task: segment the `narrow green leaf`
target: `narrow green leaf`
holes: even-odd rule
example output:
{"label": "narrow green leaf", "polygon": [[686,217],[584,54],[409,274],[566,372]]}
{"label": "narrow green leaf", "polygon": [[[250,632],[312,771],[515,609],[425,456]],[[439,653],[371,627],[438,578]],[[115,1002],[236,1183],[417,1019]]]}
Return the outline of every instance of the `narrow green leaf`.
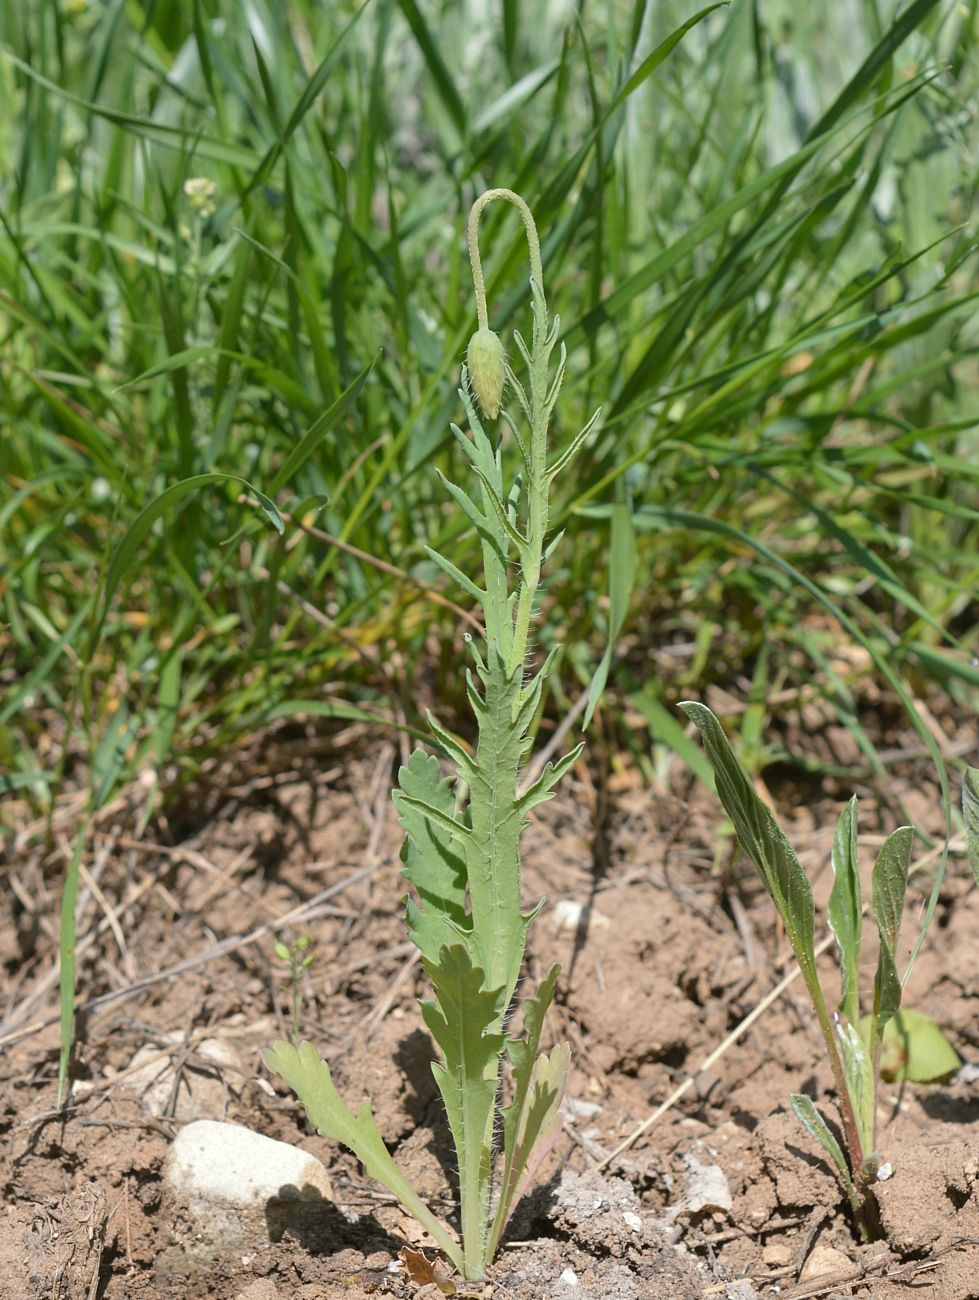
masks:
{"label": "narrow green leaf", "polygon": [[349,22],[343,29],[308,81],[294,107],[280,136],[268,150],[253,173],[239,200],[240,205],[267,179],[291,138],[321,93],[340,62],[354,30],[371,0],[364,0]]}
{"label": "narrow green leaf", "polygon": [[879,934],[879,954],[874,990],[874,1009],[880,1029],[897,1013],[901,1001],[902,984],[897,967],[897,946],[906,895],[913,837],[912,827],[904,826],[892,833],[881,847],[874,865],[872,877],[872,910]]}
{"label": "narrow green leaf", "polygon": [[439,49],[431,29],[415,0],[398,0],[399,7],[405,17],[427,65],[435,87],[459,135],[463,137],[468,135],[466,109],[450,71]]}
{"label": "narrow green leaf", "polygon": [[425,551],[435,564],[475,601],[482,606],[487,597],[487,593],[479,587],[451,561],[434,549],[426,545]]}
{"label": "narrow green leaf", "polygon": [[330,407],[316,420],[290,452],[269,484],[268,493],[274,497],[295,475],[312,455],[323,438],[334,429],[359,396],[376,362],[376,356]]}
{"label": "narrow green leaf", "polygon": [[853,1023],[838,1021],[836,1025],[838,1040],[843,1061],[845,1078],[852,1108],[859,1130],[862,1148],[865,1154],[869,1154],[873,1147],[875,1110],[876,1106],[876,1080],[870,1054],[861,1035],[859,1021]]}
{"label": "narrow green leaf", "polygon": [[814,947],[814,908],[810,885],[792,848],[771,812],[758,795],[750,778],[735,754],[714,714],[705,706],[696,702],[682,702],[679,707],[698,725],[716,778],[718,797],[733,822],[740,843],[757,868],[779,913],[810,990],[818,987]]}
{"label": "narrow green leaf", "polygon": [[75,997],[77,920],[76,914],[78,884],[81,862],[88,831],[89,821],[87,815],[76,835],[71,861],[68,866],[62,891],[60,920],[59,961],[60,1040],[57,1103],[59,1109],[65,1100],[73,1037]]}
{"label": "narrow green leaf", "polygon": [[675,30],[650,53],[635,70],[615,96],[606,110],[605,117],[611,116],[659,66],[692,28],[700,23],[711,13],[720,8],[726,7],[728,0],[718,0],[720,2],[711,4],[700,10]]}
{"label": "narrow green leaf", "polygon": [[554,479],[572,463],[584,445],[588,437],[598,422],[602,414],[602,408],[598,407],[580,431],[563,451],[559,453],[555,460],[549,467],[547,472],[549,481]]}
{"label": "narrow green leaf", "polygon": [[524,815],[534,807],[553,797],[553,789],[568,771],[575,765],[584,749],[584,743],[582,741],[555,763],[547,762],[540,776],[518,799],[516,807]]}
{"label": "narrow green leaf", "polygon": [[129,527],[114,551],[107,572],[101,600],[101,609],[95,621],[91,641],[93,647],[97,643],[108,609],[122,579],[130,566],[141,543],[157,519],[161,518],[172,505],[202,487],[221,482],[235,482],[242,485],[255,496],[261,509],[278,533],[284,533],[284,524],[274,503],[250,483],[238,476],[215,471],[186,478],[171,485],[158,494],[140,513]]}
{"label": "narrow green leaf", "polygon": [[828,906],[828,921],[836,939],[840,955],[841,983],[840,1013],[854,1026],[859,1022],[859,979],[862,920],[862,900],[857,855],[857,818],[858,802],[855,795],[840,815],[834,838],[831,857],[834,880]]}
{"label": "narrow green leaf", "polygon": [[605,688],[615,646],[626,618],[635,580],[636,564],[636,546],[631,507],[627,501],[617,501],[612,508],[610,530],[609,582],[610,600],[607,640],[605,651],[589,685],[587,705],[582,724],[583,729],[587,729]]}
{"label": "narrow green leaf", "polygon": [[282,1076],[298,1097],[310,1121],[321,1134],[348,1147],[362,1163],[367,1173],[395,1196],[409,1213],[430,1233],[456,1268],[462,1269],[462,1256],[457,1244],[416,1193],[391,1157],[376,1126],[369,1101],[364,1100],[356,1116],[348,1109],[333,1084],[329,1068],[310,1043],[303,1041],[298,1048],[280,1040],[263,1054],[269,1070]]}
{"label": "narrow green leaf", "polygon": [[437,471],[440,481],[456,502],[482,538],[492,537],[489,522],[486,517],[478,508],[469,496],[463,489],[446,478],[438,469]]}
{"label": "narrow green leaf", "polygon": [[979,885],[979,769],[967,768],[963,784],[962,800],[965,829],[967,853],[977,885]]}
{"label": "narrow green leaf", "polygon": [[846,1188],[852,1194],[853,1189],[852,1178],[841,1148],[821,1115],[810,1098],[803,1094],[791,1094],[790,1103],[794,1113],[808,1133],[813,1137],[830,1157],[840,1174]]}
{"label": "narrow green leaf", "polygon": [[431,822],[457,839],[463,841],[472,835],[471,828],[463,824],[453,813],[427,801],[402,793],[399,806],[421,814],[428,818]]}
{"label": "narrow green leaf", "polygon": [[527,538],[520,533],[513,521],[505,503],[485,472],[478,466],[474,464],[473,469],[479,479],[484,491],[484,499],[488,500],[498,521],[521,555],[525,553],[529,544]]}

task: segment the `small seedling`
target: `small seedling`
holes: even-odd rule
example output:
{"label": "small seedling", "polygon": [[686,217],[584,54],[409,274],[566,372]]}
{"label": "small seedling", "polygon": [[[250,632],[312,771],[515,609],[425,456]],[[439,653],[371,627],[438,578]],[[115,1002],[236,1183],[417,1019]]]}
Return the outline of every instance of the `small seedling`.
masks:
{"label": "small seedling", "polygon": [[312,940],[308,935],[298,936],[289,946],[279,940],[274,944],[275,956],[281,961],[288,963],[290,968],[290,993],[292,1038],[295,1043],[300,1041],[301,975],[312,967],[315,959],[315,953],[311,952]]}
{"label": "small seedling", "polygon": [[813,894],[798,858],[769,808],[764,804],[713,713],[700,703],[688,702],[680,706],[698,726],[715,776],[718,795],[733,824],[742,848],[753,861],[777,909],[799,965],[825,1044],[833,1075],[842,1122],[843,1148],[808,1095],[792,1094],[791,1105],[800,1122],[831,1158],[844,1185],[859,1233],[866,1240],[879,1235],[877,1204],[872,1191],[882,1161],[876,1143],[877,1099],[885,1028],[898,1013],[903,989],[896,954],[907,886],[913,830],[906,826],[892,833],[880,848],[872,872],[870,909],[879,935],[879,952],[869,1012],[862,1019],[859,982],[863,913],[857,858],[857,800],[854,796],[839,818],[832,850],[834,881],[827,912],[840,956],[841,994],[836,1013],[829,1012],[816,967]]}
{"label": "small seedling", "polygon": [[[288,1080],[319,1132],[348,1146],[364,1165],[420,1222],[467,1280],[482,1280],[515,1205],[558,1133],[569,1049],[541,1052],[542,1025],[560,969],[553,967],[523,1009],[523,1037],[510,1032],[509,1013],[520,976],[529,925],[540,908],[522,909],[519,842],[530,810],[551,797],[555,785],[581,754],[579,745],[521,791],[518,777],[532,747],[531,729],[554,656],[534,669],[529,641],[544,563],[559,540],[547,538],[550,485],[581,448],[599,413],[551,460],[547,432],[565,371],[565,346],[553,371],[549,363],[560,330],[545,301],[539,238],[525,201],[509,190],[490,190],[477,199],[469,218],[469,241],[479,326],[470,343],[460,393],[470,432],[451,426],[474,477],[473,493],[444,478],[445,489],[479,536],[482,560],[481,583],[431,548],[428,556],[481,607],[486,639],[481,647],[467,637],[474,668],[467,673],[468,694],[478,729],[474,753],[429,715],[434,741],[454,767],[454,777],[443,777],[438,757],[417,749],[401,770],[394,798],[405,835],[402,871],[413,891],[407,902],[407,925],[435,994],[421,1009],[441,1056],[433,1070],[444,1101],[457,1156],[460,1193],[461,1246],[412,1189],[384,1146],[367,1100],[354,1115],[340,1098],[327,1067],[310,1044],[278,1044],[265,1054],[268,1066]],[[479,215],[497,197],[515,204],[523,220],[529,249],[533,326],[530,346],[515,332],[513,341],[527,369],[527,387],[506,363],[502,342],[490,328],[478,244]],[[501,436],[491,439],[484,424],[501,414],[521,472],[506,480]],[[501,405],[507,386],[526,422],[527,434]],[[505,1060],[509,1063],[506,1105],[500,1102]]]}

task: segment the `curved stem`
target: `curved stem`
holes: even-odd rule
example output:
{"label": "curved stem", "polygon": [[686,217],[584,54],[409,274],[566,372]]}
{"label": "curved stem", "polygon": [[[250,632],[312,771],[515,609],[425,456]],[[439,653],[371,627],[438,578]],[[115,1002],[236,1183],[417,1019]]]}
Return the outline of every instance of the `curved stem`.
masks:
{"label": "curved stem", "polygon": [[525,226],[532,278],[543,294],[543,278],[541,254],[538,234],[531,211],[525,201],[513,191],[506,188],[496,188],[484,192],[473,204],[468,221],[468,242],[476,299],[478,325],[480,329],[488,329],[488,318],[485,289],[478,242],[479,220],[484,207],[495,198],[505,199],[517,207]]}

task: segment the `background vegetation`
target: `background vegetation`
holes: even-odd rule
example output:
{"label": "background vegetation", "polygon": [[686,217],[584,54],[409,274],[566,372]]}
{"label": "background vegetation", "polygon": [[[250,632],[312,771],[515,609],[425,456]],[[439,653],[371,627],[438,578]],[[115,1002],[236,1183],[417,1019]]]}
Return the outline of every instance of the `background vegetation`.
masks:
{"label": "background vegetation", "polygon": [[[698,16],[690,3],[625,0],[330,0],[89,0],[0,3],[0,345],[2,682],[0,764],[18,805],[43,814],[68,774],[84,771],[94,807],[138,773],[148,773],[145,810],[214,754],[277,719],[329,712],[413,726],[432,699],[453,722],[465,598],[424,557],[425,540],[452,557],[470,543],[432,468],[458,473],[448,422],[459,417],[458,370],[475,317],[464,244],[464,214],[481,188],[501,183],[525,194],[543,232],[547,282],[571,357],[558,423],[568,435],[601,403],[605,418],[562,488],[555,515],[571,537],[550,580],[538,641],[564,643],[548,727],[590,683],[611,629],[618,648],[599,722],[610,751],[628,744],[648,771],[670,751],[704,766],[676,720],[675,700],[718,684],[748,706],[734,718],[749,763],[765,761],[762,734],[780,703],[818,693],[857,734],[870,769],[888,761],[856,716],[856,678],[887,671],[910,703],[940,687],[960,710],[975,709],[979,514],[976,361],[979,290],[975,244],[979,17],[977,1],[735,2]],[[502,332],[529,315],[519,222],[496,212],[484,223],[492,324]]]}

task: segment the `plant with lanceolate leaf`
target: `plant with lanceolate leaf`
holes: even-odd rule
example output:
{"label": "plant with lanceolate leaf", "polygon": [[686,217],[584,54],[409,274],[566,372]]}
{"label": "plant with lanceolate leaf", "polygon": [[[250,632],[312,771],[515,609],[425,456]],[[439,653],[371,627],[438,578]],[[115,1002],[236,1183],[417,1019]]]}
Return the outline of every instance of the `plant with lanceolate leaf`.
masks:
{"label": "plant with lanceolate leaf", "polygon": [[763,803],[713,713],[700,703],[688,702],[680,706],[698,726],[715,776],[718,795],[733,824],[740,844],[758,870],[780,916],[804,980],[829,1056],[840,1111],[845,1152],[809,1096],[792,1094],[791,1107],[805,1128],[829,1155],[840,1174],[860,1235],[867,1240],[879,1235],[877,1204],[872,1190],[882,1163],[876,1144],[877,1097],[885,1027],[898,1015],[903,987],[897,967],[897,945],[906,894],[913,832],[907,825],[892,833],[880,848],[872,872],[870,910],[878,931],[879,952],[869,1012],[862,1017],[859,982],[863,913],[857,858],[857,798],[853,798],[840,815],[832,851],[834,882],[827,912],[840,956],[841,994],[836,1013],[830,1014],[816,965],[813,894],[800,862],[769,808]]}
{"label": "plant with lanceolate leaf", "polygon": [[[531,809],[545,800],[582,751],[579,745],[521,791],[519,777],[532,745],[531,729],[554,656],[532,671],[529,641],[543,565],[560,538],[546,540],[550,484],[579,450],[598,416],[550,460],[547,430],[565,372],[565,346],[552,373],[550,362],[560,327],[546,307],[538,233],[526,203],[508,189],[486,191],[472,207],[468,230],[479,326],[470,342],[460,395],[469,420],[469,434],[453,425],[453,433],[471,468],[477,491],[444,480],[445,488],[473,526],[481,543],[482,583],[433,550],[427,553],[482,609],[486,641],[480,647],[467,638],[474,665],[466,677],[478,735],[474,754],[428,715],[433,738],[456,771],[443,778],[439,759],[419,748],[401,770],[394,798],[405,835],[403,872],[413,890],[407,901],[407,926],[435,995],[422,1003],[422,1014],[442,1057],[433,1068],[445,1105],[458,1160],[461,1246],[412,1190],[381,1140],[367,1100],[355,1115],[338,1095],[327,1067],[310,1044],[278,1044],[265,1054],[268,1065],[289,1082],[318,1131],[347,1145],[373,1175],[416,1217],[467,1280],[480,1280],[492,1260],[511,1212],[556,1135],[568,1064],[568,1048],[540,1051],[543,1022],[560,968],[553,967],[523,1009],[523,1036],[511,1034],[508,1016],[521,972],[528,928],[540,907],[522,910],[519,843]],[[533,326],[529,348],[517,332],[513,338],[527,370],[526,388],[506,363],[501,340],[489,329],[477,231],[483,207],[497,197],[515,204],[523,220],[529,248]],[[488,422],[500,415],[511,436],[519,472],[507,481],[501,437],[490,438],[474,403]],[[526,436],[501,403],[507,382],[527,425]]]}

